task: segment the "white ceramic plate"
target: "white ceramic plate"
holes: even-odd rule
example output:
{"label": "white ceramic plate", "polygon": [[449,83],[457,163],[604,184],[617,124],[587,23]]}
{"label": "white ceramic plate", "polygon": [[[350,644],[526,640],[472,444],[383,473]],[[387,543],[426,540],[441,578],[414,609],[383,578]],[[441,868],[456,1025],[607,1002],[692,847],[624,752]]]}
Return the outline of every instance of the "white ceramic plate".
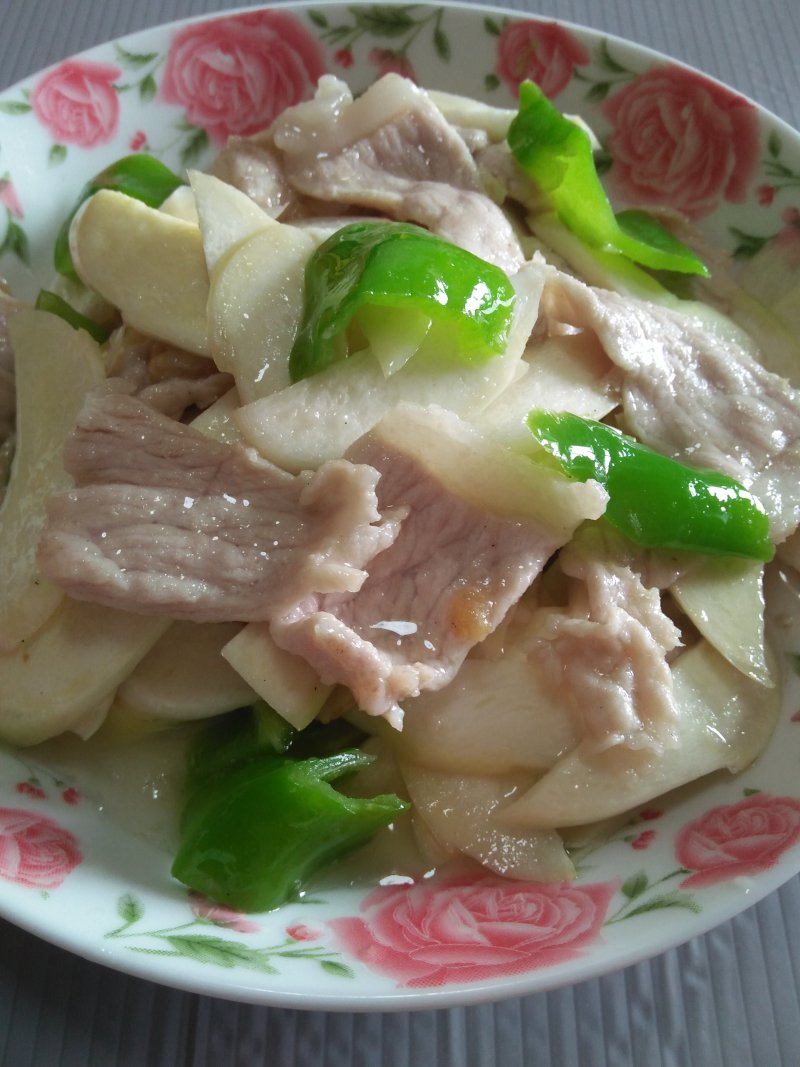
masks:
{"label": "white ceramic plate", "polygon": [[[134,833],[89,777],[53,771],[31,754],[0,753],[0,912],[15,923],[91,959],[169,985],[263,1004],[348,1010],[428,1008],[520,995],[588,978],[662,951],[723,921],[771,891],[800,869],[800,693],[793,667],[800,636],[796,621],[782,630],[780,653],[787,676],[786,699],[777,732],[764,757],[737,778],[718,776],[637,814],[631,822],[579,857],[580,877],[573,885],[545,886],[487,879],[334,889],[266,915],[244,917],[197,903],[169,877],[170,856],[153,838]],[[0,95],[0,270],[20,294],[31,296],[48,276],[53,233],[86,178],[129,151],[148,149],[175,167],[203,165],[228,133],[249,133],[266,125],[278,110],[306,95],[324,70],[346,77],[358,91],[388,68],[410,74],[423,84],[511,105],[520,79],[535,78],[562,109],[585,115],[603,141],[606,181],[618,203],[671,204],[695,218],[721,248],[747,256],[766,244],[786,256],[787,271],[800,264],[800,140],[791,130],[723,86],[640,47],[577,27],[471,7],[359,7],[298,5],[164,26],[109,43],[31,78]],[[779,582],[780,610],[797,621],[795,595]]]}

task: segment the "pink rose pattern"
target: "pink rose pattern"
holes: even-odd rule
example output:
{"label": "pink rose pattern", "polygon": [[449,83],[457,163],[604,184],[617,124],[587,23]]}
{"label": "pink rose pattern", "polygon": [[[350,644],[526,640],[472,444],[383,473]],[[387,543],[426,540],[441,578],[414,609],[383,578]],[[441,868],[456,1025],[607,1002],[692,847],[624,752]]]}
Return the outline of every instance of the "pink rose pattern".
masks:
{"label": "pink rose pattern", "polygon": [[[351,14],[349,23],[333,25],[334,18],[311,17],[312,27],[295,14],[280,10],[257,10],[190,24],[174,33],[168,52],[137,84],[142,99],[155,98],[184,108],[188,132],[194,128],[219,146],[230,134],[249,135],[267,126],[281,109],[308,97],[327,68],[325,50],[329,45],[331,67],[349,69],[355,62],[354,46],[364,38],[369,43],[362,57],[377,76],[392,71],[417,79],[409,52],[421,29],[430,27],[437,52],[451,49],[441,24],[447,9],[416,12],[402,7],[403,16],[382,26],[379,16],[369,27]],[[755,205],[771,208],[778,192],[795,182],[755,181],[760,162],[763,176],[771,174],[760,139],[757,109],[738,94],[694,72],[664,63],[638,74],[617,63],[609,68],[608,41],[596,46],[599,78],[583,72],[587,97],[601,88],[608,95],[600,110],[610,124],[608,131],[597,129],[605,140],[608,184],[620,206],[669,204],[696,219],[712,213],[721,203],[742,203],[749,195]],[[67,60],[42,76],[31,90],[29,107],[50,132],[62,154],[66,144],[88,149],[109,142],[119,130],[122,70],[116,65],[78,58]],[[486,78],[515,94],[524,78],[535,80],[550,98],[558,97],[573,81],[577,71],[594,63],[594,53],[579,35],[554,20],[530,19],[484,20],[495,41],[494,73]],[[23,208],[7,175],[0,200],[11,218],[19,218]],[[142,129],[126,138],[131,151],[152,150]],[[20,242],[8,239],[0,250],[21,253]],[[186,158],[203,146],[188,137]],[[154,73],[162,70],[158,87]]]}
{"label": "pink rose pattern", "polygon": [[760,152],[758,115],[754,106],[741,97],[694,72],[670,66],[658,66],[637,77],[611,95],[602,109],[613,125],[606,146],[614,161],[609,178],[616,193],[628,203],[644,206],[670,205],[694,219],[711,213],[722,200],[735,203],[743,202],[758,164]]}
{"label": "pink rose pattern", "polygon": [[685,888],[709,886],[735,877],[757,874],[773,867],[786,850],[800,842],[800,800],[790,797],[777,797],[757,792],[737,803],[716,807],[683,827],[677,836],[675,846],[676,857],[683,867],[693,872],[680,883]]}
{"label": "pink rose pattern", "polygon": [[256,11],[246,14],[188,25],[175,34],[169,51],[161,89],[162,100],[185,107],[188,121],[206,131],[215,143],[221,144],[232,134],[248,136],[265,128],[285,108],[309,97],[326,68],[319,43],[295,16],[278,11]]}
{"label": "pink rose pattern", "polygon": [[107,143],[116,134],[120,110],[119,98],[114,84],[122,72],[117,66],[76,59],[66,61],[43,76],[36,84],[31,95],[31,105],[37,117],[48,129],[56,142],[75,145],[87,149]]}
{"label": "pink rose pattern", "polygon": [[23,218],[24,212],[15,187],[9,177],[6,175],[0,178],[0,204],[8,210],[9,215],[18,219]]}
{"label": "pink rose pattern", "polygon": [[0,808],[0,878],[26,887],[47,890],[56,889],[83,859],[74,835],[49,818],[20,809]]}
{"label": "pink rose pattern", "polygon": [[413,67],[407,57],[401,53],[389,49],[379,48],[372,48],[368,54],[368,62],[377,69],[377,76],[381,77],[386,74],[393,73],[409,79],[413,81],[417,80]]}
{"label": "pink rose pattern", "polygon": [[379,973],[393,977],[407,988],[430,988],[453,982],[470,982],[517,974],[574,959],[597,940],[616,886],[609,883],[590,885],[550,885],[485,878],[454,877],[406,886],[389,886],[376,889],[362,901],[360,917],[336,919],[329,921],[341,948]]}
{"label": "pink rose pattern", "polygon": [[521,82],[528,80],[534,81],[548,98],[555,98],[564,90],[572,79],[575,67],[587,65],[590,61],[590,52],[576,37],[558,23],[526,20],[507,22],[500,32],[497,49],[497,74],[516,97]]}

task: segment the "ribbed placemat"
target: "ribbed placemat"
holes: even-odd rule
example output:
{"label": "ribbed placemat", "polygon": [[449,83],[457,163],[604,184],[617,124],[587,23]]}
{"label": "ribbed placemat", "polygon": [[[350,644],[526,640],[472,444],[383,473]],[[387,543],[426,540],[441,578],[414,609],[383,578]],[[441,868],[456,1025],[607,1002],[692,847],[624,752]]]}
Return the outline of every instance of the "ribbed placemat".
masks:
{"label": "ribbed placemat", "polygon": [[[496,1064],[505,1067],[792,1067],[800,1064],[800,877],[729,923],[651,961],[570,988],[492,1005],[421,1013],[341,1015],[260,1008],[169,990],[86,962],[0,921],[0,1062],[6,1067],[217,1067],[221,1065],[295,1065],[303,1067],[461,1067]],[[643,43],[696,66],[730,84],[793,125],[800,128],[800,3],[796,0],[566,0],[531,3],[507,1],[504,6],[582,23]],[[0,87],[95,43],[160,22],[236,6],[214,0],[4,0],[0,22]]]}

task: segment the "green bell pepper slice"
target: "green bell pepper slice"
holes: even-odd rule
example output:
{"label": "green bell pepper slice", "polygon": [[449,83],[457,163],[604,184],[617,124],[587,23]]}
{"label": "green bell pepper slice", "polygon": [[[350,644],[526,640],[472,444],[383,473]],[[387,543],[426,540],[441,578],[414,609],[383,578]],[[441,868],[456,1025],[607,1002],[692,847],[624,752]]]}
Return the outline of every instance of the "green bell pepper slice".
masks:
{"label": "green bell pepper slice", "polygon": [[417,323],[421,314],[446,327],[449,346],[463,362],[483,362],[505,350],[512,319],[515,296],[512,284],[503,270],[411,223],[361,222],[344,226],[321,245],[311,256],[305,271],[304,310],[301,325],[290,356],[289,369],[293,382],[321,371],[347,354],[341,343],[344,332],[360,310],[398,309],[407,311]]}
{"label": "green bell pepper slice", "polygon": [[181,824],[180,843],[171,868],[174,878],[211,899],[244,912],[269,910],[282,904],[320,867],[357,847],[409,807],[395,795],[353,799],[337,791],[329,783],[372,762],[373,756],[345,747],[365,736],[348,722],[316,723],[298,732],[262,700],[250,708],[242,708],[202,727],[188,752],[185,803]]}
{"label": "green bell pepper slice", "polygon": [[572,479],[583,482],[593,479],[606,488],[610,498],[603,518],[634,542],[646,548],[678,549],[714,555],[729,555],[768,561],[775,552],[769,536],[769,520],[760,501],[736,480],[714,471],[694,469],[650,449],[612,427],[567,413],[532,411],[527,422],[535,438]]}
{"label": "green bell pepper slice", "polygon": [[377,830],[391,823],[408,805],[393,794],[366,799],[346,797],[328,783],[371,762],[371,757],[360,752],[346,751],[331,756],[297,761],[277,756],[249,762],[229,773],[209,781],[191,795],[184,814],[180,845],[171,870],[176,879],[212,899],[243,912],[262,912],[282,905],[320,867],[366,842]]}
{"label": "green bell pepper slice", "polygon": [[88,198],[101,189],[111,189],[121,192],[154,208],[159,207],[184,181],[159,160],[143,152],[118,159],[96,175],[83,187],[57,235],[54,248],[54,265],[57,272],[73,280],[78,280],[69,247],[69,233],[71,224],[80,207]]}
{"label": "green bell pepper slice", "polygon": [[510,125],[506,139],[515,159],[549,199],[553,209],[565,226],[588,245],[599,250],[621,253],[629,259],[652,269],[708,276],[709,270],[694,253],[643,211],[627,211],[615,216],[596,170],[590,139],[582,128],[561,114],[534,83],[527,81],[520,86],[518,111]]}
{"label": "green bell pepper slice", "polygon": [[43,289],[38,293],[34,309],[54,314],[66,322],[75,329],[83,329],[99,344],[103,344],[109,337],[111,331],[101,324],[77,311],[73,306],[57,294],[49,290]]}

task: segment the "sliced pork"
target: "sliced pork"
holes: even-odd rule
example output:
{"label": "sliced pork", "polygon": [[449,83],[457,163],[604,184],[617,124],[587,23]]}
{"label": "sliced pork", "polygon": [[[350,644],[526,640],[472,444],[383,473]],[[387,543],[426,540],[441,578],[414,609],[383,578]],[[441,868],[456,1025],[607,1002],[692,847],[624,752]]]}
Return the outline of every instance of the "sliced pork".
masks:
{"label": "sliced pork", "polygon": [[615,540],[594,529],[575,539],[559,556],[558,566],[569,581],[568,606],[539,609],[529,654],[549,681],[555,696],[562,696],[564,707],[571,711],[587,751],[599,751],[617,746],[661,750],[674,744],[680,712],[675,706],[668,655],[680,645],[680,632],[662,610],[659,589],[647,586],[624,552],[615,550]]}
{"label": "sliced pork", "polygon": [[612,361],[623,371],[622,396],[625,427],[648,446],[698,468],[711,468],[738,479],[759,498],[770,516],[772,539],[779,543],[791,534],[800,520],[800,391],[762,366],[737,341],[734,331],[726,332],[711,327],[708,321],[681,311],[590,287],[563,273],[551,269],[542,300],[542,313],[554,323],[568,323],[595,331]]}
{"label": "sliced pork", "polygon": [[383,77],[355,101],[341,82],[323,78],[315,100],[286,110],[272,129],[275,145],[283,154],[286,178],[297,192],[317,200],[366,208],[396,219],[416,222],[512,273],[524,262],[520,246],[504,214],[482,191],[478,170],[464,141],[423,91],[406,79],[392,73]]}
{"label": "sliced pork", "polygon": [[155,411],[134,397],[112,393],[88,400],[65,454],[65,464],[77,487],[54,495],[49,502],[48,522],[37,551],[41,571],[75,598],[146,614],[159,613],[194,621],[265,620],[316,594],[357,590],[365,577],[362,567],[397,534],[392,524],[380,525],[375,492],[376,470],[339,460],[325,464],[314,474],[291,476],[241,447],[219,443]]}
{"label": "sliced pork", "polygon": [[425,689],[438,689],[452,679],[471,648],[490,634],[582,519],[599,515],[605,508],[605,493],[595,484],[572,483],[522,457],[490,446],[456,416],[437,408],[423,409],[401,403],[348,451],[349,460],[380,470],[378,496],[380,511],[408,510],[396,540],[370,563],[368,579],[354,596],[320,596],[271,626],[276,643],[310,661],[325,682],[349,686],[361,708],[371,714],[386,714],[396,725],[403,721],[399,703]]}
{"label": "sliced pork", "polygon": [[179,419],[191,411],[204,410],[232,388],[234,380],[232,375],[219,372],[211,359],[183,350],[141,334],[125,325],[115,332],[110,340],[108,362],[110,374],[118,384],[118,390],[133,393],[150,406],[174,419]]}
{"label": "sliced pork", "polygon": [[291,188],[285,180],[281,160],[269,144],[264,144],[255,139],[232,136],[215,158],[211,172],[221,180],[239,189],[247,195],[267,213],[276,218],[282,214],[295,198]]}

